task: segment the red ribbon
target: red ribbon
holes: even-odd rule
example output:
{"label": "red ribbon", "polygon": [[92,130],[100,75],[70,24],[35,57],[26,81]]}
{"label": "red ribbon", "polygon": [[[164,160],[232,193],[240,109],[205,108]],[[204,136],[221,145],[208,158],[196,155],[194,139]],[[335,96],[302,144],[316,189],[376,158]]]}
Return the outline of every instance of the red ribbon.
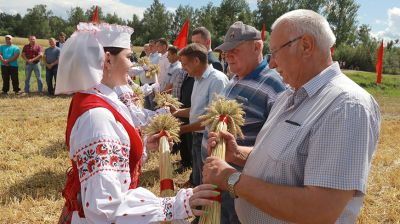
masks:
{"label": "red ribbon", "polygon": [[221,203],[221,200],[222,190],[218,188],[213,191],[218,191],[220,194],[218,196],[212,197],[207,198],[210,200],[216,201],[220,203]]}
{"label": "red ribbon", "polygon": [[223,114],[219,116],[219,121],[223,122],[227,124],[228,122],[228,116],[224,114]]}
{"label": "red ribbon", "polygon": [[174,186],[173,181],[172,179],[164,179],[160,181],[160,191],[169,190],[174,190]]}
{"label": "red ribbon", "polygon": [[165,130],[161,130],[160,133],[160,138],[164,136],[168,137],[167,132]]}

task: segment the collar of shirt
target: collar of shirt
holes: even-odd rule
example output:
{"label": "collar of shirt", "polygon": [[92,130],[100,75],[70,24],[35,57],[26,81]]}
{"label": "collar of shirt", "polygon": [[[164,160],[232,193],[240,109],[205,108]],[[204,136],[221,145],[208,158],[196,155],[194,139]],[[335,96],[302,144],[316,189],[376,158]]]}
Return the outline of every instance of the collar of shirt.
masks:
{"label": "collar of shirt", "polygon": [[316,92],[324,86],[332,79],[339,74],[341,74],[340,68],[338,63],[336,62],[331,65],[322,71],[317,75],[305,84],[299,89],[297,91],[293,91],[293,97],[289,100],[288,104],[291,105],[296,105],[301,102],[308,96],[308,97],[312,97]]}
{"label": "collar of shirt", "polygon": [[178,59],[176,62],[170,64],[170,68],[172,68],[178,65],[178,63],[180,63]]}
{"label": "collar of shirt", "polygon": [[306,83],[302,88],[304,88],[307,93],[310,97],[314,95],[316,92],[337,75],[341,74],[341,71],[338,63],[336,62],[326,68],[322,71],[316,76]]}
{"label": "collar of shirt", "polygon": [[195,78],[198,80],[205,79],[206,79],[208,78],[213,69],[212,65],[208,65],[207,69],[205,71],[200,79]]}
{"label": "collar of shirt", "polygon": [[103,95],[114,100],[118,101],[118,97],[115,91],[109,87],[102,83],[98,84],[98,85],[94,87],[94,89],[101,93]]}
{"label": "collar of shirt", "polygon": [[[254,79],[255,79],[260,76],[262,70],[264,70],[266,66],[268,66],[267,60],[264,59],[256,68],[243,78],[244,80],[249,79],[253,80]],[[233,78],[236,80],[238,79],[238,77],[236,74]]]}

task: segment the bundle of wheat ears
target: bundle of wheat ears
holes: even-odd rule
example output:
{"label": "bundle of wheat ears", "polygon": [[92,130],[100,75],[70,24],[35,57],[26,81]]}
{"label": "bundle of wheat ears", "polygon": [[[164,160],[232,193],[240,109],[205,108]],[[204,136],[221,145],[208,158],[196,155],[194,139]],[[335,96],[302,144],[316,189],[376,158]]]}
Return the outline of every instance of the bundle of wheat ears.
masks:
{"label": "bundle of wheat ears", "polygon": [[147,67],[150,63],[150,61],[149,57],[143,57],[138,59],[138,64],[141,66],[147,65]]}
{"label": "bundle of wheat ears", "polygon": [[[223,131],[227,131],[237,137],[243,138],[243,134],[240,127],[244,124],[244,117],[243,119],[244,112],[240,104],[233,100],[228,100],[221,96],[217,96],[213,101],[210,106],[206,108],[206,114],[199,117],[199,119],[204,120],[201,125],[205,126],[210,125],[209,131],[216,132]],[[221,206],[220,202],[221,198],[217,197],[210,206],[206,206],[205,211],[207,212],[201,216],[200,221],[201,224],[216,224],[220,223],[221,215]],[[225,141],[221,138],[216,146],[213,151],[211,155],[219,158],[225,160],[225,153],[226,149],[225,145]]]}
{"label": "bundle of wheat ears", "polygon": [[151,63],[149,58],[148,57],[138,58],[138,64],[141,66],[147,66],[148,70],[145,73],[146,78],[150,78],[154,77],[158,75],[160,71],[160,69],[159,65]]}
{"label": "bundle of wheat ears", "polygon": [[161,108],[167,106],[172,106],[176,108],[180,108],[181,105],[182,107],[182,103],[178,101],[178,99],[170,94],[166,93],[156,93],[155,96],[154,100],[156,104],[156,108]]}
{"label": "bundle of wheat ears", "polygon": [[139,107],[142,108],[144,107],[144,94],[142,90],[139,85],[137,85],[133,88],[133,92],[134,94],[137,98],[135,105]]}
{"label": "bundle of wheat ears", "polygon": [[160,162],[159,166],[160,180],[160,196],[164,197],[174,196],[173,170],[171,159],[170,150],[169,139],[176,143],[180,141],[179,134],[181,122],[170,114],[161,114],[155,116],[145,130],[145,132],[148,136],[160,133],[163,134],[159,141],[159,146]]}

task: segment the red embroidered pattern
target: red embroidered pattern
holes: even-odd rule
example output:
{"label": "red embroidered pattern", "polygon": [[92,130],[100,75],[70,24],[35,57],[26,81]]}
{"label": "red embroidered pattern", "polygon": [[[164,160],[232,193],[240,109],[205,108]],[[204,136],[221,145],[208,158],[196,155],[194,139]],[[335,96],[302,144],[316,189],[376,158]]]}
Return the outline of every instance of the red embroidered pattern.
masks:
{"label": "red embroidered pattern", "polygon": [[133,106],[131,105],[136,106],[136,102],[138,98],[138,96],[133,92],[128,92],[124,93],[119,96],[119,100],[123,103],[128,107]]}
{"label": "red embroidered pattern", "polygon": [[185,211],[188,217],[190,216],[189,212],[190,208],[191,210],[189,200],[190,196],[189,194],[189,190],[186,190],[185,198],[184,201],[184,205]]}
{"label": "red embroidered pattern", "polygon": [[115,140],[97,140],[87,145],[77,151],[75,158],[79,172],[79,177],[81,182],[85,181],[85,180],[99,172],[104,171],[129,172],[129,145],[121,143]]}

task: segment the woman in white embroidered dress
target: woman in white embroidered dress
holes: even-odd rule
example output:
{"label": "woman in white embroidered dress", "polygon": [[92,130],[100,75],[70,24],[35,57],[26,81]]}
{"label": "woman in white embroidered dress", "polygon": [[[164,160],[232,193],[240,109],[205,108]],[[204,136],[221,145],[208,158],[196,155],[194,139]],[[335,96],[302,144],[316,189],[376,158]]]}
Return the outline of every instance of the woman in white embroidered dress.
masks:
{"label": "woman in white embroidered dress", "polygon": [[[218,194],[213,185],[203,185],[193,189],[181,189],[175,197],[165,198],[159,198],[149,191],[141,187],[136,188],[137,177],[139,170],[133,170],[129,167],[141,167],[133,162],[140,163],[140,158],[132,161],[130,155],[141,156],[141,141],[137,139],[135,145],[131,145],[133,134],[128,132],[124,125],[134,126],[132,114],[129,107],[119,100],[115,88],[128,84],[126,76],[128,70],[132,65],[130,61],[130,39],[133,29],[125,26],[102,24],[97,25],[82,23],[78,25],[77,30],[65,44],[61,53],[55,94],[68,94],[75,93],[69,115],[67,130],[67,136],[69,148],[69,156],[79,176],[78,187],[79,193],[73,192],[73,177],[70,181],[71,186],[64,189],[64,196],[69,194],[75,197],[66,203],[67,210],[72,210],[69,217],[59,219],[61,223],[74,223],[151,223],[160,221],[183,220],[194,215],[201,215],[204,211],[192,209],[198,206],[211,204],[210,200],[204,198],[213,197]],[[111,106],[111,110],[103,106],[83,109],[77,106],[80,97],[90,97]],[[151,136],[148,141],[148,147],[156,148],[158,136]],[[124,117],[118,119],[115,113]],[[76,115],[76,121],[72,118]],[[70,173],[74,177],[78,175]]]}

